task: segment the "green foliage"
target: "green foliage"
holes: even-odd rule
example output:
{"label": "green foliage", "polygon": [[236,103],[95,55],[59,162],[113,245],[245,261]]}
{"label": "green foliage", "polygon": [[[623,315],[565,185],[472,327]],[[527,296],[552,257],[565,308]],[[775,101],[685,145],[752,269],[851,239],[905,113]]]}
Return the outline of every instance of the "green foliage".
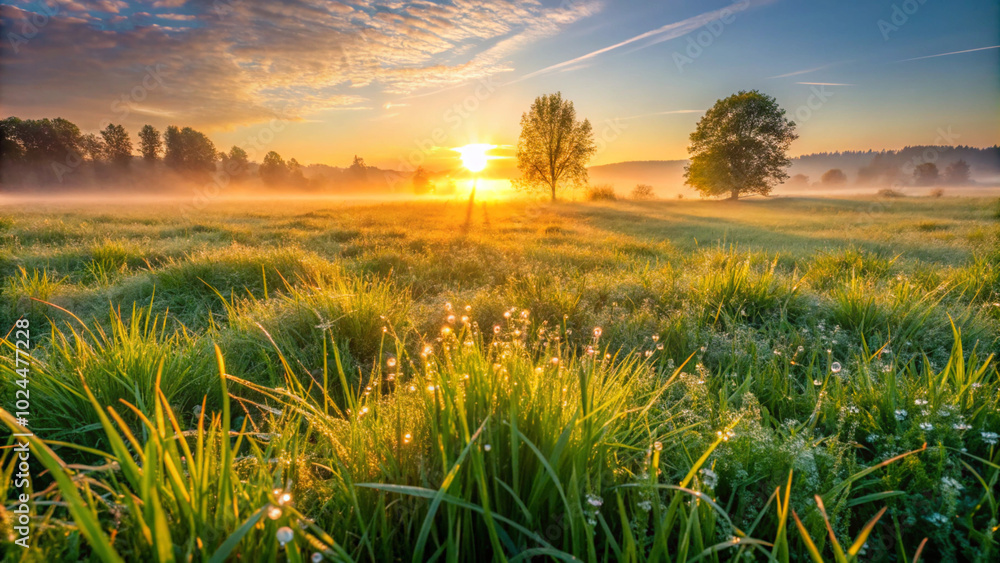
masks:
{"label": "green foliage", "polygon": [[728,195],[732,200],[746,194],[768,194],[773,186],[788,178],[785,170],[790,164],[787,152],[790,143],[796,139],[795,124],[784,117],[785,113],[773,98],[755,90],[740,92],[717,102],[700,120],[690,138],[690,163],[685,168],[686,184],[690,185],[706,196]]}
{"label": "green foliage", "polygon": [[[22,315],[31,320],[33,465],[32,556],[44,560],[308,560],[315,552],[332,561],[531,559],[625,560],[915,560],[975,560],[997,558],[1000,401],[997,229],[980,200],[907,198],[871,214],[872,200],[777,200],[736,206],[684,201],[556,205],[492,204],[489,229],[461,234],[462,210],[432,203],[325,208],[313,201],[251,212],[221,204],[190,221],[158,208],[111,215],[104,210],[17,210],[0,223],[4,329]],[[13,333],[0,343],[0,393],[11,397],[19,387]],[[9,543],[14,488],[1,478],[3,556],[15,560],[25,552]],[[0,451],[0,473],[10,474],[17,459],[9,447]],[[917,226],[925,220],[947,225],[952,238]]]}

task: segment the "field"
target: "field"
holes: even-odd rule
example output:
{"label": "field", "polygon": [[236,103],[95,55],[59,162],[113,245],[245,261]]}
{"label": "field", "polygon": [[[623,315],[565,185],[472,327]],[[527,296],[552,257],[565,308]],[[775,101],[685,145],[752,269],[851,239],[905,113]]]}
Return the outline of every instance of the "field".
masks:
{"label": "field", "polygon": [[[468,229],[464,202],[338,204],[320,200],[216,202],[186,217],[176,202],[21,203],[0,207],[0,326],[7,335],[0,358],[0,406],[12,412],[19,380],[14,329],[30,321],[30,418],[33,488],[31,549],[11,549],[19,504],[10,483],[19,460],[10,446],[0,455],[5,561],[382,561],[579,560],[996,561],[1000,456],[1000,208],[995,198],[909,198],[885,199],[776,198],[734,202],[686,201],[579,203],[491,202],[478,206]],[[5,411],[6,428],[22,431]]]}

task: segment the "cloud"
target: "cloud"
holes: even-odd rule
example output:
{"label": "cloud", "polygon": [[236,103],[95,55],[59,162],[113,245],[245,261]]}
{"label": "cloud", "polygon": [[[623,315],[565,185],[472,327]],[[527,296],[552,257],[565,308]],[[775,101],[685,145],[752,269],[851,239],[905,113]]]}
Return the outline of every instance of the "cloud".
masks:
{"label": "cloud", "polygon": [[519,82],[534,77],[571,67],[582,66],[582,63],[606,53],[637,42],[648,40],[641,48],[683,36],[711,22],[748,9],[753,6],[760,6],[772,3],[777,0],[741,0],[726,7],[697,15],[677,22],[671,23],[586,54],[541,69],[524,75],[512,82]]}
{"label": "cloud", "polygon": [[993,45],[995,46],[990,46],[970,49],[937,54],[906,59],[901,60],[896,62],[903,62],[926,59],[960,54],[1000,48],[1000,45]]}
{"label": "cloud", "polygon": [[[443,5],[422,0],[346,0],[340,3],[311,0],[185,2],[181,0],[149,0],[129,14],[119,0],[81,0],[60,4],[61,10],[34,36],[15,50],[7,40],[0,47],[0,71],[4,75],[3,104],[9,114],[64,115],[91,129],[105,118],[117,122],[144,115],[137,108],[152,108],[180,124],[224,128],[266,121],[282,115],[300,118],[336,107],[371,107],[370,100],[380,95],[406,96],[430,89],[446,88],[511,70],[510,57],[532,42],[554,34],[568,24],[598,12],[600,6],[595,0],[579,0],[556,7],[545,6],[538,0],[457,0]],[[3,6],[0,17],[3,29],[11,29],[31,14],[15,6]],[[142,88],[148,66],[157,69],[156,88]]]}
{"label": "cloud", "polygon": [[803,70],[801,70],[775,76],[767,77],[769,79],[777,79],[784,78],[806,74],[814,72],[828,68],[834,65],[832,64],[828,64],[817,67]]}

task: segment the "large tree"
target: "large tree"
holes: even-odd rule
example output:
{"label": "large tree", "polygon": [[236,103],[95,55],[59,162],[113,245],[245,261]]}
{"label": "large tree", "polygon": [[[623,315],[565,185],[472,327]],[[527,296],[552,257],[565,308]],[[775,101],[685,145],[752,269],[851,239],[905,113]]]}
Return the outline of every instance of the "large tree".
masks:
{"label": "large tree", "polygon": [[116,164],[126,166],[130,163],[132,155],[132,143],[126,130],[122,125],[108,124],[106,128],[100,132],[104,142],[104,153],[107,159]]}
{"label": "large tree", "polygon": [[84,135],[81,141],[81,151],[88,156],[92,162],[97,163],[102,161],[105,157],[106,151],[105,144],[102,138],[92,133]]}
{"label": "large tree", "polygon": [[148,124],[143,126],[139,133],[140,145],[140,151],[143,157],[147,161],[155,161],[163,146],[159,131],[151,125]]}
{"label": "large tree", "polygon": [[249,160],[247,152],[240,147],[235,145],[231,147],[229,154],[220,151],[220,157],[222,161],[224,171],[234,180],[240,180],[246,177],[249,169]]}
{"label": "large tree", "polygon": [[742,91],[719,101],[704,115],[691,135],[689,148],[690,162],[685,169],[686,182],[707,196],[729,195],[730,199],[737,199],[740,195],[756,193],[767,195],[775,185],[789,177],[784,170],[791,164],[787,152],[791,142],[797,138],[794,122],[786,119],[784,110],[780,108],[774,98],[756,91]]}
{"label": "large tree", "polygon": [[573,102],[562,99],[561,92],[536,98],[529,111],[523,114],[521,120],[521,131],[517,146],[517,161],[522,177],[514,181],[515,187],[526,189],[543,189],[549,191],[553,202],[556,200],[558,190],[564,187],[577,187],[587,184],[586,163],[596,151],[591,124],[588,120],[577,121]]}
{"label": "large tree", "polygon": [[927,186],[936,185],[939,181],[939,171],[935,163],[929,162],[927,163],[923,163],[915,167],[913,175],[916,185],[921,186]]}
{"label": "large tree", "polygon": [[165,153],[164,160],[167,165],[178,169],[192,171],[212,171],[215,167],[217,153],[214,144],[204,134],[189,127],[181,129],[175,126],[169,126],[164,134]]}
{"label": "large tree", "polygon": [[286,181],[289,173],[288,166],[282,157],[276,151],[270,151],[265,156],[259,168],[259,173],[263,181],[269,185],[274,185]]}
{"label": "large tree", "polygon": [[970,179],[970,167],[966,161],[962,159],[950,163],[946,168],[944,174],[946,183],[956,185],[969,183]]}

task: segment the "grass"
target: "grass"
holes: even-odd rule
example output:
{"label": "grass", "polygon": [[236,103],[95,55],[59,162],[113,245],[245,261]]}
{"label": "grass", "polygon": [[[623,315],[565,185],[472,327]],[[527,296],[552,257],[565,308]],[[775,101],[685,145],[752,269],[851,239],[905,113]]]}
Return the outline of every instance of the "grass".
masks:
{"label": "grass", "polygon": [[[255,210],[233,201],[184,219],[153,208],[24,207],[0,221],[4,328],[25,317],[31,324],[32,546],[28,552],[13,544],[16,457],[11,447],[0,452],[4,560],[304,561],[465,560],[707,561],[994,560],[997,556],[1000,396],[996,354],[1000,349],[1000,229],[987,202],[964,198],[863,200],[784,199],[740,202],[659,201],[544,204],[488,202],[464,234],[465,207],[447,202],[346,207],[308,200]],[[13,332],[0,345],[0,395],[13,398],[18,387]],[[4,427],[21,430],[5,410]]]}

